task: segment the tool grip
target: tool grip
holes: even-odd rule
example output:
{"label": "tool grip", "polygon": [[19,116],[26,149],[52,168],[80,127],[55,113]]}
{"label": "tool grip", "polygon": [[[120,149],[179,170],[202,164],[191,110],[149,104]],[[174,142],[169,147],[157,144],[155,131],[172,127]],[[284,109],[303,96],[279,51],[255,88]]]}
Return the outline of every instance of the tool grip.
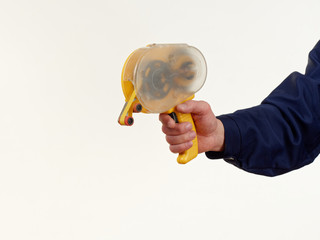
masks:
{"label": "tool grip", "polygon": [[[177,159],[177,162],[181,164],[185,164],[195,158],[198,154],[198,143],[197,136],[192,140],[193,144],[191,148],[181,153],[179,153],[179,155]],[[194,122],[191,114],[190,113],[186,114],[177,112],[173,112],[169,114],[177,123],[186,122],[190,122],[192,125],[192,130],[196,132],[196,130]]]}

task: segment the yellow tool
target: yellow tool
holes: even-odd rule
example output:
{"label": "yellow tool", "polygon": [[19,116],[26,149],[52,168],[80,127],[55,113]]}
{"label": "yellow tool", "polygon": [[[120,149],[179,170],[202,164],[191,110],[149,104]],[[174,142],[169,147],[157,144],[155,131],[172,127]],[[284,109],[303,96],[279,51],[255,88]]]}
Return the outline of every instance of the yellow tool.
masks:
{"label": "yellow tool", "polygon": [[[183,114],[175,111],[175,106],[185,101],[192,99],[194,95],[205,83],[207,71],[206,62],[203,56],[199,50],[186,44],[153,44],[146,47],[135,50],[127,59],[123,67],[121,80],[123,92],[125,97],[125,103],[118,120],[121,125],[131,126],[134,122],[133,117],[133,112],[154,113],[167,113],[177,122],[185,122],[187,121],[191,123],[195,132],[196,130],[191,114]],[[185,164],[196,157],[198,153],[198,143],[197,138],[194,138],[192,147],[178,156],[177,163]]]}

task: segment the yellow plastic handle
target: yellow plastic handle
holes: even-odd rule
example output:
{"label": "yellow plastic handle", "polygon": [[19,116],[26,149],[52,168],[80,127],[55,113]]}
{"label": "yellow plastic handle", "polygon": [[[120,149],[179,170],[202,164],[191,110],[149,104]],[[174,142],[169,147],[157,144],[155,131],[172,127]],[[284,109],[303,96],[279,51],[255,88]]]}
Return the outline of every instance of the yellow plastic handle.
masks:
{"label": "yellow plastic handle", "polygon": [[[198,154],[198,144],[197,135],[194,140],[193,138],[193,146],[189,149],[185,151],[182,153],[180,153],[177,159],[177,162],[181,164],[185,164],[195,158]],[[196,130],[194,122],[191,114],[190,113],[186,114],[177,112],[175,112],[177,119],[179,123],[184,122],[190,122],[192,125],[192,130],[196,132]]]}

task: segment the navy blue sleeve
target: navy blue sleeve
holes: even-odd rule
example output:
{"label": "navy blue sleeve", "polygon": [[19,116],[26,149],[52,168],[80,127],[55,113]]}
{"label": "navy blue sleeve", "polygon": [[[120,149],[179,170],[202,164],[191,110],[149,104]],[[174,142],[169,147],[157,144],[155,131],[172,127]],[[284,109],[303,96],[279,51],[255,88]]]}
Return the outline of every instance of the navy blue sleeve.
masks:
{"label": "navy blue sleeve", "polygon": [[206,152],[207,157],[212,159],[223,158],[228,162],[246,171],[257,174],[268,176],[276,176],[302,167],[312,162],[320,152],[320,40],[309,54],[309,60],[305,75],[295,72],[288,76],[260,105],[247,109],[236,111],[235,113],[223,115],[218,117],[223,123],[225,130],[225,148],[224,152]]}

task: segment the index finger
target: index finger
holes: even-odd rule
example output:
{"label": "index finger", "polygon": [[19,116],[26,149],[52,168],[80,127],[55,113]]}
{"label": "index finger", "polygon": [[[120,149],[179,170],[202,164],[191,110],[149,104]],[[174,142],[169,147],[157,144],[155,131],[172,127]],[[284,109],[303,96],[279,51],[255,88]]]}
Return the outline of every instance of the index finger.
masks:
{"label": "index finger", "polygon": [[160,114],[159,115],[159,119],[162,124],[169,128],[174,128],[176,123],[175,122],[168,114],[162,113]]}

